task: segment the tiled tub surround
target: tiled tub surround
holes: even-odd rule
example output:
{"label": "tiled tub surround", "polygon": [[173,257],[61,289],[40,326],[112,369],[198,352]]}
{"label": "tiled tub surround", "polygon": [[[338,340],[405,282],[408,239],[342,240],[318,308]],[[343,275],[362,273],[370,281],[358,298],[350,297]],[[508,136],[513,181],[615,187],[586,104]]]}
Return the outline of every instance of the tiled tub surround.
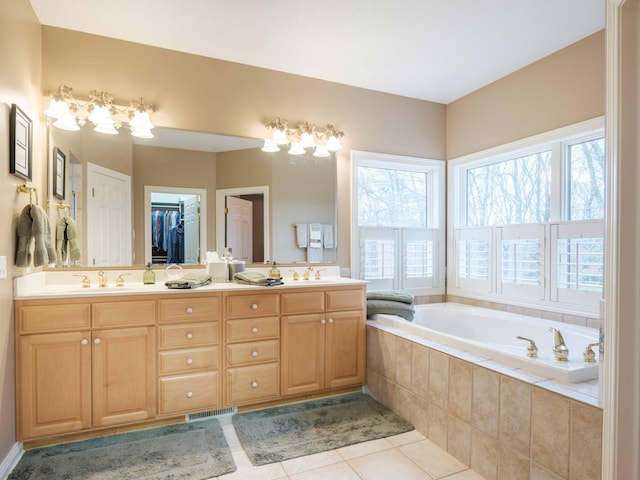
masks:
{"label": "tiled tub surround", "polygon": [[565,384],[530,375],[452,348],[410,335],[400,336],[398,331],[369,322],[367,328],[367,386],[373,396],[395,412],[413,423],[418,431],[488,480],[594,480],[600,478],[601,459],[602,413],[597,400],[597,381]]}

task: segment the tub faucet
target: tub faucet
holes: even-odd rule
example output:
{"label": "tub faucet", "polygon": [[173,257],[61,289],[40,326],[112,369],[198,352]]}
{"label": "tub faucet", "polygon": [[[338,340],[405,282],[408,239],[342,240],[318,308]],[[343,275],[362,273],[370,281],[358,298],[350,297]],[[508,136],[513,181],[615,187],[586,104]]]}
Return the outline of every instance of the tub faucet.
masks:
{"label": "tub faucet", "polygon": [[563,337],[559,329],[550,326],[549,331],[553,333],[554,339],[554,346],[553,350],[555,357],[556,361],[567,361],[568,357],[569,351],[565,344]]}

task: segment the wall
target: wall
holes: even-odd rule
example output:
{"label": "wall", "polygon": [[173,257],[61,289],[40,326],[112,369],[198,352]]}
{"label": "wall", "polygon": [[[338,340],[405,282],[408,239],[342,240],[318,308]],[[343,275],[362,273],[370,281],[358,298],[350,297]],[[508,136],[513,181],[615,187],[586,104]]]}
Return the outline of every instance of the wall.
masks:
{"label": "wall", "polygon": [[[135,238],[134,242],[135,264],[142,264],[145,255],[144,244],[144,185],[198,188],[207,190],[207,245],[205,251],[215,250],[215,200],[216,178],[216,154],[214,153],[133,145],[133,211]],[[184,168],[185,164],[189,164],[189,168]]]}
{"label": "wall", "polygon": [[293,124],[305,120],[312,124],[323,125],[331,122],[346,133],[338,160],[338,262],[345,267],[350,264],[350,198],[349,151],[353,149],[440,159],[445,159],[445,105],[397,96],[284,73],[50,27],[43,27],[43,87],[54,89],[63,84],[70,85],[79,96],[93,89],[109,91],[123,104],[144,94],[146,102],[157,103],[159,110],[152,117],[157,125],[192,130],[259,138],[267,134],[264,124],[278,116],[288,118]]}
{"label": "wall", "polygon": [[15,234],[18,215],[28,200],[28,195],[16,194],[16,185],[25,182],[9,173],[9,110],[12,103],[16,103],[33,121],[34,135],[32,167],[33,173],[31,185],[36,186],[41,198],[45,188],[46,164],[42,161],[44,154],[44,131],[40,121],[41,99],[41,28],[28,0],[0,0],[0,133],[0,209],[0,217],[4,224],[0,234],[0,255],[7,255],[8,279],[0,279],[0,462],[9,453],[15,443],[15,385],[13,293],[12,277],[24,274],[26,270],[14,267],[15,245]]}
{"label": "wall", "polygon": [[468,154],[604,115],[605,101],[605,46],[604,31],[600,31],[548,56],[447,105],[446,134],[446,159],[451,159]]}

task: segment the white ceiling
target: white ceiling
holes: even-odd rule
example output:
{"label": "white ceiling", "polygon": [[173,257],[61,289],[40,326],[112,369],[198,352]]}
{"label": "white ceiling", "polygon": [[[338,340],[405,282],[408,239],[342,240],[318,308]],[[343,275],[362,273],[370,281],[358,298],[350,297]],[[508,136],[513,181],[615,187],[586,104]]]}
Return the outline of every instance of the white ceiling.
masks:
{"label": "white ceiling", "polygon": [[446,104],[604,28],[605,0],[268,0],[30,0],[35,12],[42,24],[80,31],[180,51]]}

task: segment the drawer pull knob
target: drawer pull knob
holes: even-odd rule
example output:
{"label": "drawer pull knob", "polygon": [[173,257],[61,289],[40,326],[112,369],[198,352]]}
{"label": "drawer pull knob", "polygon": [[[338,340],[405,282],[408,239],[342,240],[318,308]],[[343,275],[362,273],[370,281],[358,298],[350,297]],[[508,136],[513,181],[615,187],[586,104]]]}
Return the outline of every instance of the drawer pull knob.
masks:
{"label": "drawer pull knob", "polygon": [[190,332],[186,334],[186,338],[190,340],[191,339],[193,338],[193,334]]}
{"label": "drawer pull knob", "polygon": [[254,357],[254,358],[258,356],[258,352],[257,351],[253,351],[252,353],[252,357]]}
{"label": "drawer pull knob", "polygon": [[323,319],[319,322],[323,325],[326,323],[325,319]]}
{"label": "drawer pull knob", "polygon": [[329,318],[328,322],[331,324],[335,321],[331,318]]}
{"label": "drawer pull knob", "polygon": [[253,327],[252,329],[252,333],[258,333],[258,329],[257,327]]}
{"label": "drawer pull knob", "polygon": [[253,381],[251,384],[252,389],[253,388],[257,388],[258,386],[258,385],[257,381]]}
{"label": "drawer pull knob", "polygon": [[192,358],[188,358],[186,361],[187,365],[191,365],[193,364],[193,360]]}
{"label": "drawer pull knob", "polygon": [[81,345],[86,346],[84,345],[88,345],[88,343],[89,343],[87,339],[82,339],[81,341]]}
{"label": "drawer pull knob", "polygon": [[188,307],[186,310],[187,313],[189,314],[193,313],[193,309],[192,307]]}
{"label": "drawer pull knob", "polygon": [[99,338],[95,338],[94,340],[94,344],[98,345],[99,344],[101,343],[101,339]]}
{"label": "drawer pull knob", "polygon": [[188,391],[186,395],[187,397],[188,398],[192,398],[193,396],[193,392],[189,391],[189,393]]}
{"label": "drawer pull knob", "polygon": [[258,304],[255,304],[255,303],[251,305],[252,310],[257,310],[258,308]]}

